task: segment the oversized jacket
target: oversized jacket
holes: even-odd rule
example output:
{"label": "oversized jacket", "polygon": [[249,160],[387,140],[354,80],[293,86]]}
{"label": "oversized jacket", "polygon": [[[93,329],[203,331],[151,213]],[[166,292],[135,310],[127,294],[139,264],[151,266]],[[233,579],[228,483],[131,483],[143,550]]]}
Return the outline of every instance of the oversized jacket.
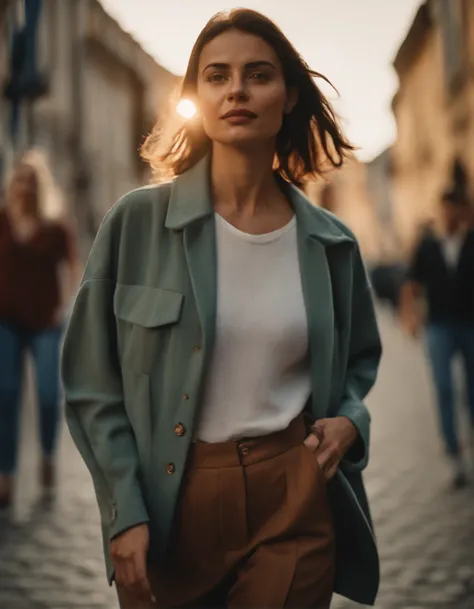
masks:
{"label": "oversized jacket", "polygon": [[[216,249],[215,222],[209,188],[208,163],[206,159],[170,183],[138,189],[124,196],[104,218],[92,248],[63,343],[62,376],[65,392],[67,426],[92,476],[100,512],[106,565],[110,583],[114,575],[109,552],[109,539],[139,523],[150,523],[150,561],[159,561],[165,557],[203,386],[209,366],[215,335],[216,303]],[[336,530],[336,592],[365,604],[373,604],[379,584],[379,561],[361,473],[368,463],[370,416],[363,400],[375,381],[381,350],[371,293],[357,242],[349,230],[333,215],[312,205],[297,188],[287,185],[288,196],[296,214],[300,270],[308,324],[312,394],[306,408],[313,419],[336,416],[347,416],[359,431],[359,439],[342,461],[336,477],[327,484]]]}

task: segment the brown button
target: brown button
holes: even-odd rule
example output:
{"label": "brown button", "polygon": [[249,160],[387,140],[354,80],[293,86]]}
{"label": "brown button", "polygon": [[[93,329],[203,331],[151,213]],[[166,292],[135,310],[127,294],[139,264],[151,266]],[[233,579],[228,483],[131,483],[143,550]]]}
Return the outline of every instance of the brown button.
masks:
{"label": "brown button", "polygon": [[195,353],[197,353],[201,351],[201,346],[199,345],[194,346],[194,349],[193,349]]}
{"label": "brown button", "polygon": [[249,454],[249,450],[248,447],[241,445],[239,445],[239,451],[242,456],[245,456]]}
{"label": "brown button", "polygon": [[185,435],[185,430],[184,426],[180,423],[179,423],[175,425],[174,430],[175,435],[180,437]]}
{"label": "brown button", "polygon": [[168,463],[166,467],[166,471],[168,475],[172,475],[175,471],[175,465],[172,463]]}
{"label": "brown button", "polygon": [[189,396],[188,394],[184,394],[183,396],[183,400],[189,400]]}

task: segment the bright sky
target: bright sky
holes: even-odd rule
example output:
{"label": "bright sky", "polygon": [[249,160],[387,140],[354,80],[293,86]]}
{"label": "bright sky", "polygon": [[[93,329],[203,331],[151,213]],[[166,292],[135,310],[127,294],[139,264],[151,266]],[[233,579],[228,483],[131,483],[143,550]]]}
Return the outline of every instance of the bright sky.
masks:
{"label": "bright sky", "polygon": [[[395,127],[390,108],[391,100],[397,88],[397,79],[391,64],[422,0],[247,0],[241,6],[256,9],[273,19],[295,45],[312,68],[326,75],[339,90],[340,98],[332,97],[339,115],[343,118],[346,131],[351,140],[360,147],[359,158],[369,161],[392,142],[395,136]],[[178,74],[184,73],[192,46],[201,29],[214,13],[235,6],[223,0],[101,0],[108,12],[128,31],[165,67]]]}

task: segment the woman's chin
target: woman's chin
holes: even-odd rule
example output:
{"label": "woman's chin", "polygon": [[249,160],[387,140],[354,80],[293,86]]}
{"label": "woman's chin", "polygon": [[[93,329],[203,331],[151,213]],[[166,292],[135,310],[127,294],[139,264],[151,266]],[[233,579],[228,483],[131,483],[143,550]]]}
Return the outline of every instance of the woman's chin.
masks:
{"label": "woman's chin", "polygon": [[258,146],[266,145],[270,142],[273,142],[273,138],[259,134],[246,132],[242,131],[239,133],[235,132],[230,136],[218,140],[214,140],[223,146],[239,148],[240,149],[247,149],[251,150]]}

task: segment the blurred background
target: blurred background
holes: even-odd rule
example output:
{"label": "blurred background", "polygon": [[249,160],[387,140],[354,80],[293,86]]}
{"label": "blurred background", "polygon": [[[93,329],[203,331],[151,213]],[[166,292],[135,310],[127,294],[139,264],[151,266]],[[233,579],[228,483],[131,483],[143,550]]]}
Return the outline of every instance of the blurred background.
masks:
{"label": "blurred background", "polygon": [[[400,295],[414,251],[422,236],[440,221],[440,196],[448,189],[469,202],[467,222],[474,228],[474,14],[474,0],[320,0],[285,3],[257,0],[245,3],[275,19],[313,68],[325,74],[339,90],[340,97],[324,86],[359,151],[343,168],[304,188],[311,201],[335,213],[349,225],[359,239],[374,290],[385,352],[378,383],[368,400],[373,416],[372,458],[366,477],[382,559],[382,585],[376,608],[413,608],[474,609],[474,437],[470,437],[462,368],[455,361],[456,405],[462,447],[471,448],[466,485],[454,490],[439,435],[434,390],[421,336],[412,337],[401,330]],[[48,167],[55,184],[45,205],[67,220],[77,247],[77,259],[84,262],[104,214],[125,192],[147,183],[150,175],[137,150],[156,121],[166,125],[176,111],[177,91],[193,42],[210,15],[228,6],[213,1],[157,0],[0,0],[0,182],[4,189],[15,160],[32,150]],[[61,430],[57,489],[53,499],[45,502],[37,477],[39,450],[35,386],[32,380],[32,364],[28,358],[23,388],[18,477],[11,514],[0,518],[0,609],[117,608],[114,592],[107,587],[102,562],[97,512],[91,481],[65,429]],[[334,607],[344,609],[355,605],[336,597]]]}

